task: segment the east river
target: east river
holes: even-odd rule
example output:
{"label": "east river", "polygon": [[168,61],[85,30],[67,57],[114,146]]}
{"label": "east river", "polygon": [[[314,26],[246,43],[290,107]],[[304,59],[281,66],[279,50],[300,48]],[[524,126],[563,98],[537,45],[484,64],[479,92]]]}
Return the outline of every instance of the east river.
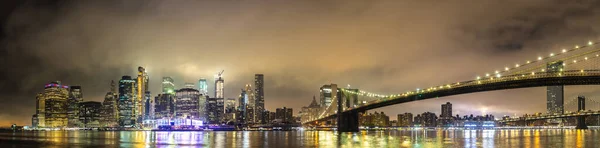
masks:
{"label": "east river", "polygon": [[580,147],[590,147],[595,148],[600,147],[600,130],[550,129],[531,129],[463,130],[451,130],[431,129],[427,130],[400,130],[366,131],[355,133],[338,133],[334,131],[202,131],[195,132],[183,131],[64,131],[0,131],[0,148],[21,147],[273,147],[277,148],[298,147],[416,147],[428,148],[433,147],[538,147],[542,148],[561,147],[575,148]]}

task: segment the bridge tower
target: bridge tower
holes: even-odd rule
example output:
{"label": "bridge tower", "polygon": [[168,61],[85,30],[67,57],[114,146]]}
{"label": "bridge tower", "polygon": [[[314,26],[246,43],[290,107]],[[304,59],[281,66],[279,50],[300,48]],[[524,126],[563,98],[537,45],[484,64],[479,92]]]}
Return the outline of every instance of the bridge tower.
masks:
{"label": "bridge tower", "polygon": [[[586,116],[582,115],[577,117],[577,124],[576,129],[588,129],[587,124],[586,126],[585,120]],[[578,96],[578,112],[585,111],[585,96]]]}
{"label": "bridge tower", "polygon": [[337,102],[337,131],[340,132],[358,132],[359,130],[359,115],[358,111],[354,110],[344,112],[343,109],[344,105],[343,101],[345,98],[341,97],[345,95],[339,95],[339,93],[336,97]]}

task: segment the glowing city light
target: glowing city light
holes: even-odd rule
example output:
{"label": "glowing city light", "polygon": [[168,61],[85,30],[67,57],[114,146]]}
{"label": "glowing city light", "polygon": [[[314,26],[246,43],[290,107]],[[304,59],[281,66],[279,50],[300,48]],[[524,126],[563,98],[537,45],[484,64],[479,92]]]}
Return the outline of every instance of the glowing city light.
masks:
{"label": "glowing city light", "polygon": [[566,49],[562,49],[563,54],[564,53],[568,51]]}

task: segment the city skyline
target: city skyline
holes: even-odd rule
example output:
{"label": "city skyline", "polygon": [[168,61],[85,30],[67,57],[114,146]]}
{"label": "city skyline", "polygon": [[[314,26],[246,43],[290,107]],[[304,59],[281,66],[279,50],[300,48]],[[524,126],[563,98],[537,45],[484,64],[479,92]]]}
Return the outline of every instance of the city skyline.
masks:
{"label": "city skyline", "polygon": [[[292,7],[280,3],[266,4],[270,9],[248,3],[223,6],[227,2],[178,2],[158,7],[148,3],[137,8],[139,2],[121,7],[114,7],[112,2],[78,2],[68,5],[54,6],[49,4],[10,8],[16,11],[7,15],[0,38],[9,50],[3,50],[1,69],[10,69],[2,72],[1,97],[4,102],[0,109],[0,127],[13,123],[28,124],[35,105],[35,94],[43,91],[43,85],[58,80],[68,86],[81,86],[84,95],[83,101],[103,101],[112,80],[117,81],[124,75],[137,76],[137,65],[147,69],[151,97],[155,97],[160,91],[162,77],[172,76],[178,89],[186,83],[197,83],[200,78],[207,78],[209,95],[214,91],[213,75],[223,69],[227,71],[224,75],[224,98],[237,98],[245,84],[254,84],[254,74],[265,74],[265,108],[271,111],[283,106],[294,108],[296,112],[303,106],[309,106],[313,96],[319,96],[319,87],[333,82],[341,88],[349,84],[354,88],[388,94],[469,79],[525,59],[530,59],[590,40],[597,40],[594,23],[576,23],[594,20],[599,13],[592,12],[593,4],[586,3],[563,6],[558,3],[535,2],[522,2],[518,7],[514,4],[498,2],[481,2],[463,5],[472,9],[458,8],[456,4],[442,3],[437,6],[443,15],[429,13],[425,10],[410,9],[415,6],[432,5],[428,3],[366,2],[332,3],[328,5],[316,2],[295,2],[291,14],[284,11]],[[483,111],[497,116],[541,112],[546,112],[546,87],[537,87],[470,94],[396,105],[374,110],[383,111],[394,119],[396,114],[407,112],[418,113],[430,111],[439,115],[439,104],[453,102],[454,114],[479,114]],[[591,98],[599,95],[590,91],[598,90],[598,86],[566,86],[564,90],[566,100],[581,94]],[[187,6],[221,6],[222,13],[212,16],[201,15],[217,8],[199,9]],[[74,9],[66,15],[50,17],[63,9]],[[527,15],[532,8],[543,15],[532,17]],[[47,15],[37,16],[30,13],[52,11]],[[26,26],[38,20],[42,26]],[[149,13],[128,15],[133,10]],[[77,24],[89,25],[76,31]],[[564,16],[577,16],[576,20],[565,19]],[[187,23],[177,24],[171,22],[191,20]],[[237,9],[245,10],[246,14],[239,14]],[[27,7],[38,7],[42,10],[32,10]],[[23,26],[36,28],[19,30]],[[587,16],[577,12],[591,12]],[[386,20],[386,24],[373,23]],[[450,21],[444,18],[459,18]],[[402,13],[413,12],[410,16]],[[100,23],[94,20],[107,20]]]}

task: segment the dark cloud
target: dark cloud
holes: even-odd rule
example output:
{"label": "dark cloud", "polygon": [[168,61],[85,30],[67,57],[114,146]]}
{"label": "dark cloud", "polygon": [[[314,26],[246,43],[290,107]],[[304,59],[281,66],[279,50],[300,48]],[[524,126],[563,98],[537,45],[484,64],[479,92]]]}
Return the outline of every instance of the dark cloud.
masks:
{"label": "dark cloud", "polygon": [[[15,123],[28,124],[35,105],[35,94],[41,92],[44,84],[58,79],[69,85],[82,85],[86,100],[102,101],[111,80],[118,80],[123,75],[135,75],[136,66],[144,66],[149,71],[151,90],[155,95],[159,90],[161,77],[172,76],[180,87],[186,82],[197,82],[199,78],[208,78],[210,82],[217,71],[225,70],[226,98],[236,98],[245,84],[253,82],[255,72],[265,74],[266,107],[271,110],[282,106],[293,107],[296,111],[302,106],[308,105],[322,84],[336,83],[343,87],[349,84],[353,87],[380,93],[398,93],[417,88],[466,80],[514,62],[521,61],[590,39],[597,39],[600,12],[597,1],[579,1],[575,2],[536,0],[526,1],[485,1],[464,3],[444,2],[372,1],[163,1],[157,0],[59,1],[6,1],[7,5],[1,5],[2,27],[0,58],[0,98],[3,102],[0,108],[0,124]],[[497,115],[543,112],[545,107],[544,88],[529,88],[462,95],[398,105],[377,109],[393,114],[405,112],[439,111],[439,104],[449,101],[455,104],[458,113],[478,113],[482,107]]]}

